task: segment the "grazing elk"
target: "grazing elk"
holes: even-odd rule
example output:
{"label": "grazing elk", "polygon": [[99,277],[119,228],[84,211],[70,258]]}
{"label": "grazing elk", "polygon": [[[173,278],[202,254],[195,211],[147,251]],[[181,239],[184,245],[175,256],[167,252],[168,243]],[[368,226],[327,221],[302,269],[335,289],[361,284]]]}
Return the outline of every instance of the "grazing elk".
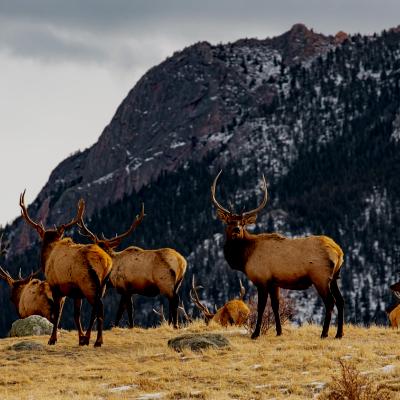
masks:
{"label": "grazing elk", "polygon": [[217,181],[222,171],[216,177],[211,187],[211,194],[212,200],[217,209],[217,217],[226,224],[226,240],[224,246],[224,255],[231,268],[244,272],[249,279],[254,283],[258,290],[257,323],[252,335],[253,339],[259,337],[262,318],[268,296],[271,295],[271,304],[275,319],[277,335],[281,335],[282,331],[279,314],[279,288],[302,290],[314,285],[325,304],[326,312],[321,338],[327,337],[333,308],[335,303],[338,310],[338,325],[336,338],[341,338],[343,334],[344,301],[337,284],[339,273],[343,260],[343,253],[340,247],[330,238],[326,236],[313,236],[297,238],[288,238],[276,233],[250,234],[246,229],[246,225],[255,223],[258,214],[266,205],[268,196],[266,182],[263,175],[264,196],[260,205],[255,209],[239,214],[235,214],[220,205],[215,196]]}
{"label": "grazing elk", "polygon": [[186,270],[187,263],[184,257],[172,248],[166,248],[151,250],[145,250],[139,247],[131,246],[119,252],[114,250],[122,241],[126,237],[140,224],[144,217],[144,206],[142,205],[141,213],[126,232],[112,239],[100,239],[88,228],[81,217],[79,225],[83,234],[90,237],[92,241],[106,251],[112,257],[113,267],[110,276],[111,284],[121,296],[115,323],[117,327],[126,308],[128,315],[129,327],[133,328],[133,313],[132,294],[138,294],[153,297],[159,294],[167,296],[169,303],[169,315],[168,322],[177,328],[179,299],[178,292]]}
{"label": "grazing elk", "polygon": [[232,325],[242,326],[247,322],[250,312],[249,308],[243,300],[245,293],[245,289],[240,280],[240,295],[239,299],[230,300],[225,305],[218,309],[217,309],[215,313],[211,313],[207,307],[200,302],[195,285],[194,275],[192,281],[192,287],[190,291],[190,297],[193,302],[201,312],[203,315],[207,324],[211,321],[213,321],[225,327]]}
{"label": "grazing elk", "polygon": [[4,280],[7,283],[11,290],[11,301],[15,306],[19,318],[25,318],[32,315],[39,315],[46,318],[51,322],[54,323],[54,306],[55,306],[51,289],[48,282],[33,278],[37,273],[33,273],[26,278],[13,279],[9,273],[0,267],[0,279]]}
{"label": "grazing elk", "polygon": [[[96,245],[84,245],[74,243],[71,238],[63,238],[64,232],[77,223],[82,216],[85,205],[82,198],[79,202],[77,216],[68,223],[51,229],[45,229],[43,225],[35,222],[30,218],[24,202],[25,190],[20,197],[21,214],[28,224],[36,230],[42,240],[41,255],[41,265],[47,281],[51,288],[54,301],[54,324],[52,334],[48,343],[55,344],[57,340],[57,331],[61,315],[63,299],[67,296],[74,299],[74,318],[78,331],[80,345],[88,345],[94,321],[97,317],[97,338],[94,346],[99,347],[103,342],[102,336],[104,313],[102,298],[112,265],[112,261],[109,255]],[[88,329],[84,335],[80,321],[80,311],[83,297],[92,305],[92,311]]]}

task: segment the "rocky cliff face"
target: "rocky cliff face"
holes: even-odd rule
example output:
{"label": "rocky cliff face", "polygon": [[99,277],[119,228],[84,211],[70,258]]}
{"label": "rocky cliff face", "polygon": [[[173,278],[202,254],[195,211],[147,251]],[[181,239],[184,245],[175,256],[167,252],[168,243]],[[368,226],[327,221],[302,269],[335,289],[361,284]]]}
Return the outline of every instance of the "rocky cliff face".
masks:
{"label": "rocky cliff face", "polygon": [[[257,119],[274,101],[283,89],[275,83],[276,77],[284,73],[285,68],[299,62],[310,61],[318,55],[323,54],[338,42],[337,38],[314,33],[301,24],[297,24],[288,32],[276,38],[263,40],[247,39],[224,45],[213,46],[206,42],[201,42],[180,51],[146,73],[124,99],[110,123],[104,130],[97,143],[83,152],[76,153],[59,164],[52,173],[48,182],[29,209],[33,217],[48,225],[64,221],[74,214],[78,198],[86,198],[88,216],[156,179],[162,171],[173,171],[189,160],[200,160],[211,151],[225,152],[221,157],[241,157],[244,150],[248,149],[249,134],[261,123]],[[10,254],[22,252],[36,239],[29,227],[17,220],[10,229],[13,237]]]}

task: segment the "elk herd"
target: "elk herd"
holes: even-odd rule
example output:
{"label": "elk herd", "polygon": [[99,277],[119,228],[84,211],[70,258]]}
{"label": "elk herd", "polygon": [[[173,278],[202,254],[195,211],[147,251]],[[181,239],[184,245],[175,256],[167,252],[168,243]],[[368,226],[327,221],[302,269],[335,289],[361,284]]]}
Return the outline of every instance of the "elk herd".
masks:
{"label": "elk herd", "polygon": [[[127,231],[110,239],[100,238],[88,228],[84,220],[85,203],[82,199],[78,202],[76,216],[69,222],[47,229],[42,224],[33,220],[28,213],[23,192],[20,197],[21,214],[26,223],[36,231],[41,241],[40,260],[40,269],[27,277],[14,279],[6,270],[0,267],[0,277],[10,288],[10,297],[20,319],[34,314],[44,316],[54,325],[48,344],[56,344],[57,332],[66,296],[73,299],[75,324],[78,332],[79,345],[88,345],[93,325],[97,320],[97,336],[94,346],[99,347],[103,342],[104,305],[103,300],[107,283],[115,288],[121,297],[114,325],[118,325],[124,312],[127,311],[129,327],[133,327],[133,311],[132,294],[150,296],[164,295],[168,300],[169,307],[168,322],[178,328],[179,291],[187,268],[186,259],[174,249],[166,248],[147,250],[132,245],[120,251],[116,249],[126,237],[132,234],[145,217],[144,204]],[[263,316],[269,295],[275,320],[277,336],[282,334],[279,307],[280,289],[304,290],[313,285],[324,303],[325,315],[321,337],[327,337],[332,313],[335,305],[338,313],[336,338],[343,337],[344,301],[337,283],[343,261],[343,251],[334,240],[326,236],[310,236],[290,239],[277,233],[250,234],[245,226],[255,223],[259,212],[265,207],[268,197],[266,181],[263,176],[263,198],[258,208],[237,214],[221,205],[216,198],[216,186],[222,170],[216,177],[211,187],[211,199],[216,209],[217,216],[226,226],[225,231],[224,256],[231,269],[242,271],[258,290],[257,321],[251,337],[255,339],[259,336]],[[250,314],[250,309],[243,300],[245,291],[241,282],[240,298],[230,301],[213,313],[200,301],[193,275],[190,298],[203,315],[206,322],[214,321],[224,326],[245,324]],[[80,233],[90,239],[91,244],[76,243],[69,237],[64,237],[65,231],[76,225]],[[83,298],[92,306],[88,329],[83,332],[80,317]],[[400,322],[400,305],[387,310],[392,327]],[[400,282],[390,287],[400,299]],[[43,282],[35,277],[41,270],[46,278]]]}

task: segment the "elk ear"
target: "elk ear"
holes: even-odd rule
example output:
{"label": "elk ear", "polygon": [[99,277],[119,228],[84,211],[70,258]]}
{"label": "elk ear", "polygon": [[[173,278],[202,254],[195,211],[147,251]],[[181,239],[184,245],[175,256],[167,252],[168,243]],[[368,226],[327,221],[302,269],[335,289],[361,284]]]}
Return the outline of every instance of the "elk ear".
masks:
{"label": "elk ear", "polygon": [[230,215],[223,211],[224,210],[218,209],[217,210],[217,217],[223,222],[227,224],[229,221],[229,217]]}
{"label": "elk ear", "polygon": [[257,214],[254,214],[249,216],[244,219],[244,224],[247,225],[255,224],[257,218]]}

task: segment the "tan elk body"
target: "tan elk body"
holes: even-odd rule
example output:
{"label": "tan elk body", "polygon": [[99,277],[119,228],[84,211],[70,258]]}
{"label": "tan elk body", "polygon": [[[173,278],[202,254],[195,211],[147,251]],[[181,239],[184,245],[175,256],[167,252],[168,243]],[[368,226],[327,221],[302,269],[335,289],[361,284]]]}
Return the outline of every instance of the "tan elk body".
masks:
{"label": "tan elk body", "polygon": [[133,246],[131,246],[121,251],[116,251],[113,249],[120,244],[123,238],[127,237],[141,222],[144,216],[144,207],[128,231],[112,239],[100,239],[93,233],[92,233],[81,219],[79,224],[83,233],[92,239],[95,243],[106,251],[112,257],[113,267],[110,276],[110,282],[121,296],[119,307],[117,313],[115,324],[118,325],[126,308],[128,313],[129,326],[133,328],[133,312],[132,295],[136,294],[148,296],[155,296],[160,294],[166,296],[169,301],[169,323],[173,323],[177,328],[177,315],[179,298],[177,294],[186,270],[187,263],[185,258],[175,250],[170,248],[164,248],[152,250],[148,250]]}
{"label": "tan elk body", "polygon": [[340,268],[343,262],[343,251],[332,239],[326,236],[312,236],[297,238],[288,238],[276,233],[250,234],[246,229],[246,225],[255,223],[258,213],[265,205],[267,201],[267,192],[266,183],[264,178],[264,198],[260,206],[251,211],[240,214],[236,214],[222,207],[215,198],[216,183],[221,171],[215,179],[211,189],[212,199],[217,209],[218,218],[226,224],[226,240],[224,246],[224,255],[231,268],[244,272],[249,279],[255,284],[258,290],[258,314],[256,327],[251,338],[259,337],[262,319],[268,296],[271,295],[271,304],[275,318],[277,334],[281,335],[282,331],[279,314],[279,288],[302,290],[314,285],[325,304],[326,313],[321,337],[326,337],[328,333],[332,311],[335,304],[338,310],[338,327],[336,337],[340,338],[343,334],[343,318],[344,302],[337,284]]}
{"label": "tan elk body", "polygon": [[243,299],[245,293],[244,288],[241,282],[240,283],[241,290],[239,299],[234,299],[227,302],[214,313],[211,313],[207,307],[200,302],[193,276],[192,283],[192,287],[190,292],[190,296],[193,302],[199,309],[202,313],[207,324],[211,322],[215,322],[225,327],[232,325],[241,326],[246,324],[251,311]]}
{"label": "tan elk body", "polygon": [[48,282],[37,279],[33,279],[32,275],[24,279],[13,279],[8,272],[0,267],[0,278],[6,281],[10,288],[11,292],[11,300],[15,307],[19,318],[25,318],[32,315],[39,315],[54,323],[54,302],[52,292]]}
{"label": "tan elk body", "polygon": [[[102,333],[103,329],[104,311],[102,300],[107,280],[111,271],[112,263],[111,257],[99,247],[95,245],[76,244],[69,238],[62,238],[66,229],[76,224],[84,211],[84,201],[80,200],[77,215],[71,222],[59,226],[54,229],[45,229],[42,224],[38,224],[30,218],[24,203],[24,192],[20,198],[20,204],[22,216],[38,233],[42,240],[41,257],[42,268],[53,295],[55,307],[55,321],[52,334],[49,340],[49,344],[55,344],[57,340],[57,330],[61,315],[63,301],[66,296],[74,299],[74,318],[78,331],[79,345],[87,345],[90,339],[91,331],[95,320],[97,317],[97,338],[94,346],[100,346],[103,342]],[[92,311],[88,329],[84,335],[80,321],[80,311],[83,297],[92,305]]]}
{"label": "tan elk body", "polygon": [[[388,317],[390,322],[390,326],[393,328],[398,328],[400,323],[400,304],[397,304],[387,310]],[[398,282],[390,286],[390,288],[398,299],[400,299],[400,282]]]}

